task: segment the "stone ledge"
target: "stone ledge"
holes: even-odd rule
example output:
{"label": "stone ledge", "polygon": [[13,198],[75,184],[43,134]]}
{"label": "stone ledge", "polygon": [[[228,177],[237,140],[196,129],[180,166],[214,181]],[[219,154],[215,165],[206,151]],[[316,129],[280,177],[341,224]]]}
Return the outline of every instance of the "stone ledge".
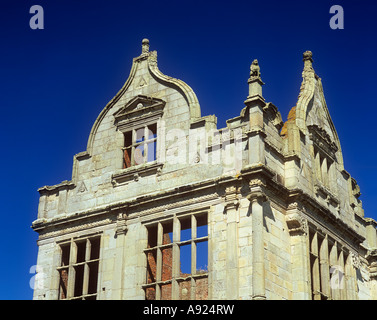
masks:
{"label": "stone ledge", "polygon": [[114,187],[118,187],[117,186],[126,184],[132,181],[138,181],[140,176],[141,177],[157,174],[161,171],[163,165],[162,163],[152,162],[154,163],[149,163],[129,168],[124,169],[120,172],[113,174],[111,178],[111,181]]}

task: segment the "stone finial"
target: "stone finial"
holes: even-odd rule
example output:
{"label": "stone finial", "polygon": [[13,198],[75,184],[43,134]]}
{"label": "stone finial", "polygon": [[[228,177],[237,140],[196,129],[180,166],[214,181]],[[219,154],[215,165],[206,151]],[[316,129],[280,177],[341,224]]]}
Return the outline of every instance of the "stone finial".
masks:
{"label": "stone finial", "polygon": [[260,78],[260,68],[258,62],[257,58],[256,60],[255,58],[250,67],[250,77],[256,77]]}
{"label": "stone finial", "polygon": [[304,69],[308,69],[313,70],[312,63],[313,63],[313,59],[312,56],[313,56],[311,51],[306,51],[303,53]]}
{"label": "stone finial", "polygon": [[248,80],[249,86],[249,94],[248,98],[254,97],[258,97],[264,100],[262,94],[262,85],[264,85],[263,80],[262,82],[261,76],[260,67],[257,59],[254,59],[250,67],[250,76]]}
{"label": "stone finial", "polygon": [[142,42],[142,54],[147,54],[149,51],[149,40],[147,39],[143,39]]}
{"label": "stone finial", "polygon": [[312,56],[312,52],[310,51],[305,51],[303,54],[303,61],[309,60],[309,61],[313,62]]}

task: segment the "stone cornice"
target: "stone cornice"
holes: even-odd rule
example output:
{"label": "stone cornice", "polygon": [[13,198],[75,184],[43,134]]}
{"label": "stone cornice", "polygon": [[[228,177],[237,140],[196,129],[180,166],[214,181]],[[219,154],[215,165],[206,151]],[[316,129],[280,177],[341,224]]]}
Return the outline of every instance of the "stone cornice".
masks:
{"label": "stone cornice", "polygon": [[[274,179],[275,173],[263,164],[259,165],[245,167],[238,176],[224,176],[216,178],[184,185],[160,192],[141,196],[109,205],[74,213],[59,215],[49,219],[39,219],[33,222],[32,228],[41,234],[46,232],[47,229],[66,228],[73,222],[96,217],[96,220],[105,215],[116,217],[120,213],[126,212],[131,213],[136,209],[139,213],[143,206],[148,213],[160,211],[160,206],[168,208],[163,202],[167,200],[171,200],[176,196],[176,203],[171,204],[169,208],[197,202],[196,198],[200,195],[211,201],[217,198],[225,197],[229,206],[237,205],[237,194],[241,194],[245,197],[249,196],[251,201],[253,197],[266,199],[281,199],[282,203],[286,203],[287,209],[289,211],[289,205],[296,202],[304,209],[306,208],[318,216],[317,218],[304,210],[301,210],[307,219],[322,224],[321,220],[326,221],[326,228],[337,234],[338,230],[345,235],[353,243],[361,244],[366,238],[359,234],[311,196],[298,189],[290,190],[285,187]],[[125,226],[124,221],[117,224],[121,227]],[[252,191],[258,191],[259,189],[264,191],[260,193]],[[181,201],[178,199],[187,199]],[[247,189],[243,190],[246,185]],[[197,196],[193,196],[195,192]]]}
{"label": "stone cornice", "polygon": [[[308,194],[298,189],[290,190],[289,195],[288,203],[297,203],[301,207],[300,212],[302,212],[304,218],[317,224],[321,226],[321,228],[328,230],[336,237],[340,233],[344,235],[343,239],[348,238],[350,245],[359,247],[365,239],[365,237],[358,233],[352,228],[344,222],[338,217],[337,217],[327,208],[321,205],[318,201]],[[326,220],[326,225],[322,223]],[[315,213],[316,217],[311,213]]]}
{"label": "stone cornice", "polygon": [[63,181],[59,184],[51,186],[44,186],[38,189],[38,193],[39,192],[41,196],[46,194],[50,194],[56,192],[60,190],[67,190],[75,188],[77,186],[71,181],[66,180],[64,181]]}
{"label": "stone cornice", "polygon": [[132,181],[138,181],[140,177],[156,174],[159,174],[164,164],[155,162],[153,163],[148,163],[140,165],[133,167],[127,168],[115,173],[111,177],[112,186],[116,187],[120,185],[126,184]]}
{"label": "stone cornice", "polygon": [[[221,189],[236,184],[240,185],[242,180],[240,176],[236,177],[230,176],[224,176],[213,179],[210,179],[203,181],[177,187],[159,193],[155,193],[141,196],[112,204],[78,212],[58,215],[52,218],[46,219],[37,219],[32,224],[32,228],[37,232],[41,233],[50,228],[55,228],[56,226],[63,227],[71,223],[76,221],[100,216],[105,214],[122,212],[129,208],[131,212],[133,208],[140,208],[140,206],[154,205],[158,202],[168,200],[175,196],[184,197],[196,192],[203,192],[211,188],[218,191],[220,186]],[[261,175],[264,177],[272,177],[273,173],[264,166],[257,166],[253,167],[245,168],[243,176],[249,178],[253,175]],[[218,197],[219,195],[215,193]]]}

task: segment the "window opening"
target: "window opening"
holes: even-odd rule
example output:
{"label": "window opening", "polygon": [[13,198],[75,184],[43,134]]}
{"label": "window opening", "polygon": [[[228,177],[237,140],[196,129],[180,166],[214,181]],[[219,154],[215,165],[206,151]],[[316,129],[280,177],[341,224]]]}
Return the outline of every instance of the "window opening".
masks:
{"label": "window opening", "polygon": [[145,291],[145,298],[148,300],[161,300],[180,299],[184,300],[193,299],[198,299],[203,300],[208,298],[208,231],[207,214],[203,214],[190,215],[174,218],[174,219],[147,226],[148,236],[148,244],[145,253],[147,261],[147,269],[146,284],[143,286]]}
{"label": "window opening", "polygon": [[157,158],[157,124],[152,124],[128,131],[124,133],[124,144],[123,153],[124,151],[123,167],[126,168],[141,164],[155,161]]}
{"label": "window opening", "polygon": [[92,300],[97,298],[97,293],[98,273],[99,267],[100,243],[100,237],[93,237],[89,238],[76,240],[71,239],[70,242],[66,243],[60,245],[61,255],[61,261],[60,265],[57,269],[60,277],[59,284],[59,294],[58,299],[88,299]]}

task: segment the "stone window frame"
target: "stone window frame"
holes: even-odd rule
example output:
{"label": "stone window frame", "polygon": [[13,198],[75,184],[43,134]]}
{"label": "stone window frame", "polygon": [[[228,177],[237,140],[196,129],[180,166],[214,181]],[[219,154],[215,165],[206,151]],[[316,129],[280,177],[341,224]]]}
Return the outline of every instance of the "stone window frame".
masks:
{"label": "stone window frame", "polygon": [[[157,142],[158,138],[157,131],[157,122],[150,124],[144,124],[137,128],[133,128],[127,131],[123,132],[124,137],[123,158],[123,169],[131,168],[139,165],[151,163],[157,161]],[[136,150],[140,150],[139,147],[142,147],[144,152],[143,159],[140,163],[134,163],[137,161],[136,157]],[[150,156],[150,152],[149,147],[152,143],[154,147],[154,153],[153,160],[147,160]],[[126,157],[130,158],[129,159],[130,163],[128,166],[126,162]],[[141,137],[139,137],[141,131],[144,131],[141,133]],[[131,152],[128,155],[128,149]],[[152,132],[152,138],[150,135]]]}
{"label": "stone window frame", "polygon": [[308,242],[310,277],[312,300],[352,300],[356,299],[357,295],[355,288],[357,288],[356,281],[356,272],[353,260],[354,254],[348,247],[338,241],[333,237],[319,230],[313,225],[310,224],[308,230]]}
{"label": "stone window frame", "polygon": [[334,189],[333,180],[334,166],[335,160],[325,154],[318,146],[314,144],[313,146],[314,152],[315,165],[317,181],[319,181],[323,186],[329,190],[333,190]]}
{"label": "stone window frame", "polygon": [[[127,132],[135,132],[136,131],[141,128],[145,128],[149,126],[156,126],[155,150],[156,160],[135,165],[132,162],[130,167],[123,168],[118,172],[112,175],[112,181],[113,187],[134,181],[138,181],[140,176],[146,176],[156,174],[160,172],[163,166],[159,159],[161,158],[160,153],[161,133],[162,135],[161,121],[165,104],[163,100],[140,95],[138,95],[125,105],[125,107],[114,113],[116,128],[125,136]],[[126,147],[124,142],[122,149],[122,158],[123,156],[122,167],[124,162],[124,154]],[[136,138],[134,133],[132,135],[132,140]],[[129,107],[131,110],[127,111]]]}
{"label": "stone window frame", "polygon": [[337,145],[332,141],[328,133],[323,129],[315,125],[308,126],[309,133],[309,137],[312,142],[315,178],[315,185],[316,191],[324,194],[329,200],[334,202],[335,206],[339,203],[336,200],[337,189],[335,168],[337,162],[336,153],[338,149]]}
{"label": "stone window frame", "polygon": [[[142,287],[145,292],[145,299],[148,300],[148,292],[152,291],[153,300],[165,300],[167,295],[170,299],[179,300],[187,299],[192,300],[197,300],[199,292],[196,292],[197,283],[203,279],[207,279],[207,291],[208,289],[208,276],[209,272],[208,268],[209,244],[209,224],[207,211],[206,212],[191,213],[178,216],[157,222],[150,223],[145,225],[148,235],[148,246],[144,251],[146,262],[146,278]],[[191,255],[190,259],[191,263],[191,274],[183,273],[181,269],[181,248],[190,245],[191,247]],[[203,270],[197,269],[197,247],[199,243],[207,243],[207,269]],[[164,268],[170,268],[166,265],[164,250],[170,250],[171,256],[171,277],[164,280]],[[206,236],[197,237],[197,226],[207,226],[207,231]],[[191,234],[190,239],[181,240],[181,231],[191,229]],[[153,230],[157,233],[154,245],[150,246],[150,240],[149,236]],[[188,296],[183,296],[182,291],[186,282],[190,295]],[[168,242],[164,241],[164,236],[170,233],[173,237],[173,241]],[[155,263],[155,273],[149,269],[150,265]],[[153,262],[148,262],[151,256]],[[148,277],[154,274],[154,279]],[[184,229],[180,228],[183,224]],[[187,227],[189,221],[190,227]]]}
{"label": "stone window frame", "polygon": [[101,243],[102,239],[101,234],[93,234],[80,237],[74,237],[57,242],[59,249],[59,265],[56,269],[58,273],[58,279],[59,283],[58,292],[58,300],[96,300],[99,292],[98,293],[101,256]]}

